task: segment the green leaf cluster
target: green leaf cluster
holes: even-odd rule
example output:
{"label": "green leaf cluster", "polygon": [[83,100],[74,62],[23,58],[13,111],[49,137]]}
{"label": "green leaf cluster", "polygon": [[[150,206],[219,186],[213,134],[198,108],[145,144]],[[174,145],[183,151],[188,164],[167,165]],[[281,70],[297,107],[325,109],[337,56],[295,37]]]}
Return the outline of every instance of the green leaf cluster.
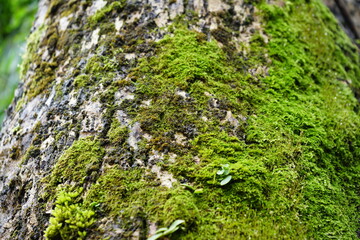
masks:
{"label": "green leaf cluster", "polygon": [[83,206],[83,204],[78,202],[77,198],[80,194],[81,190],[73,192],[60,191],[57,197],[55,208],[51,213],[50,223],[48,227],[45,232],[45,238],[50,240],[53,239],[70,240],[75,239],[80,240],[85,238],[87,234],[87,229],[92,226],[95,221],[94,217],[95,213],[92,209],[88,209]]}
{"label": "green leaf cluster", "polygon": [[148,240],[155,240],[168,235],[175,232],[176,231],[180,228],[180,224],[182,224],[186,221],[182,220],[177,220],[173,222],[168,228],[166,227],[158,229],[154,235],[148,238]]}
{"label": "green leaf cluster", "polygon": [[221,166],[221,170],[218,170],[216,174],[222,178],[220,182],[221,187],[222,186],[227,184],[231,181],[232,177],[230,174],[230,168],[229,164],[224,164]]}

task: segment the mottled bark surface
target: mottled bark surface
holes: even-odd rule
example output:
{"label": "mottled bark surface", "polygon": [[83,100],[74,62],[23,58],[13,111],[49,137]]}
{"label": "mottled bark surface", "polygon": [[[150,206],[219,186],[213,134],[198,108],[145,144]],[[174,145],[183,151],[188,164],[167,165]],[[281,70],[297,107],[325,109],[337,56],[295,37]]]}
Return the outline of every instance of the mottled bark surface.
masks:
{"label": "mottled bark surface", "polygon": [[[0,239],[144,239],[177,220],[184,220],[183,227],[171,235],[173,239],[212,239],[285,238],[354,237],[358,225],[356,207],[360,199],[355,191],[358,171],[359,121],[358,111],[359,61],[357,50],[343,34],[328,11],[316,1],[272,2],[268,4],[249,1],[201,0],[55,1],[42,0],[22,65],[22,80],[0,134]],[[307,14],[305,23],[300,22],[301,13]],[[311,20],[323,25],[311,25]]]}

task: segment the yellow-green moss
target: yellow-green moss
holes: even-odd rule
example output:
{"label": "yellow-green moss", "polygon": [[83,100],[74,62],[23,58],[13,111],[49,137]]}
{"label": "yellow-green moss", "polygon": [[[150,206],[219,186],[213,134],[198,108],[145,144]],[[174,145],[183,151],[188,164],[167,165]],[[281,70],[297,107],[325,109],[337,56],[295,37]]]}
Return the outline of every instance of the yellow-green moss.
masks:
{"label": "yellow-green moss", "polygon": [[16,104],[15,109],[17,112],[20,111],[23,106],[25,102],[24,96],[22,97],[18,100]]}
{"label": "yellow-green moss", "polygon": [[74,80],[74,84],[76,88],[81,88],[86,86],[91,85],[92,81],[91,83],[90,76],[88,75],[78,75]]}
{"label": "yellow-green moss", "polygon": [[111,127],[108,132],[107,135],[112,144],[120,145],[125,142],[125,141],[129,136],[129,131],[127,127],[125,126],[121,126],[120,122],[116,119],[114,119],[111,124]]}
{"label": "yellow-green moss", "polygon": [[69,147],[57,161],[53,168],[51,174],[43,181],[47,182],[47,192],[54,192],[58,185],[63,184],[67,184],[74,183],[73,187],[76,186],[81,186],[90,179],[94,175],[96,175],[101,163],[102,158],[104,154],[104,150],[100,146],[99,142],[90,138],[86,138],[75,141],[70,148]]}
{"label": "yellow-green moss", "polygon": [[31,33],[27,40],[27,49],[25,53],[22,57],[22,62],[20,66],[20,77],[22,80],[25,76],[30,64],[34,59],[34,54],[37,50],[40,44],[40,40],[42,35],[43,35],[46,30],[46,25],[42,25],[36,29],[33,33]]}
{"label": "yellow-green moss", "polygon": [[23,157],[22,157],[20,165],[26,164],[29,159],[31,158],[35,158],[39,155],[40,155],[41,152],[39,147],[37,146],[31,145],[27,150]]}
{"label": "yellow-green moss", "polygon": [[98,23],[102,21],[104,18],[113,12],[119,12],[125,7],[126,3],[126,1],[124,0],[120,0],[122,1],[115,1],[111,3],[103,8],[99,10],[93,15],[89,17],[88,21],[90,26],[92,27],[96,27]]}
{"label": "yellow-green moss", "polygon": [[[340,30],[334,19],[320,2],[293,1],[282,7],[261,3],[259,7],[267,24],[265,29],[271,40],[267,45],[260,35],[255,33],[251,40],[250,53],[247,60],[219,48],[215,42],[207,42],[198,34],[178,25],[173,26],[173,34],[158,42],[156,56],[142,60],[132,75],[135,79],[137,102],[152,100],[149,106],[134,107],[125,101],[122,105],[141,123],[142,130],[154,137],[144,146],[149,149],[177,153],[176,163],[164,162],[161,167],[172,172],[176,177],[190,182],[193,186],[204,189],[205,194],[195,203],[204,226],[193,227],[186,233],[173,235],[183,239],[232,238],[236,236],[247,238],[278,238],[287,239],[320,238],[345,236],[350,239],[354,237],[358,226],[356,208],[360,200],[356,193],[358,164],[359,128],[358,104],[352,91],[358,91],[360,65],[356,49]],[[215,172],[225,163],[230,165],[232,181],[221,188]],[[269,66],[269,77],[246,75],[247,68],[262,65]],[[174,134],[181,132],[189,141],[187,146],[174,145]],[[238,127],[223,121],[229,110],[238,121]],[[187,98],[176,94],[180,91],[187,92]],[[197,165],[193,162],[196,156],[199,160]],[[231,42],[231,38],[218,40]],[[212,31],[215,38],[219,31]],[[270,59],[264,58],[268,54]]]}
{"label": "yellow-green moss", "polygon": [[90,208],[85,208],[82,203],[80,203],[75,199],[80,195],[81,191],[82,190],[71,192],[60,191],[57,196],[56,204],[54,209],[51,213],[50,223],[45,232],[45,239],[53,240],[60,239],[64,240],[81,239],[85,239],[87,234],[87,229],[92,226],[95,220],[94,218],[95,212]]}
{"label": "yellow-green moss", "polygon": [[[116,52],[90,58],[82,74],[91,75],[91,81],[104,83],[105,89],[99,100],[108,108],[105,117],[108,122],[107,129],[101,137],[102,143],[112,145],[107,161],[119,157],[118,161],[105,164],[102,174],[96,174],[105,151],[95,139],[79,139],[60,157],[48,179],[47,191],[53,198],[59,191],[86,186],[76,201],[83,202],[80,209],[88,209],[94,202],[99,203],[98,211],[113,220],[120,219],[120,228],[125,229],[124,238],[130,237],[133,232],[127,229],[138,229],[142,239],[148,236],[148,222],[164,227],[179,219],[185,219],[186,230],[173,233],[170,239],[298,239],[355,238],[359,215],[355,207],[359,205],[358,186],[360,133],[359,106],[353,92],[359,92],[359,58],[354,47],[340,30],[334,19],[319,1],[294,0],[288,2],[282,7],[255,1],[265,22],[265,30],[270,39],[267,44],[258,32],[253,34],[246,58],[231,51],[234,44],[228,34],[231,26],[209,32],[213,40],[209,42],[204,34],[188,30],[184,24],[175,24],[168,30],[172,32],[154,46],[156,56],[142,59],[129,75],[131,80],[112,81],[122,62],[118,61]],[[138,153],[131,152],[124,143],[129,131],[114,118],[115,109],[123,109],[134,121],[140,122],[143,133],[148,133],[152,139],[140,141]],[[202,189],[201,195],[176,183],[170,189],[163,187],[151,171],[135,164],[139,161],[152,167],[149,157],[151,150],[159,150],[165,158],[157,163],[163,171],[169,171],[178,182],[183,182],[195,189]],[[123,86],[135,88],[135,100],[124,100],[120,107],[114,105],[114,93]],[[232,181],[221,187],[216,173],[224,163],[229,165]],[[103,20],[104,14],[113,13],[109,5],[89,20],[95,24]],[[253,76],[247,72],[255,66],[268,66],[268,74]],[[185,138],[185,144],[176,144],[175,135],[181,133]],[[229,113],[236,119],[235,124],[224,120]],[[124,46],[125,51],[132,51],[134,46]],[[171,162],[169,153],[178,154]],[[224,49],[220,48],[215,39],[223,43]],[[136,39],[136,43],[143,44],[142,40]],[[142,104],[146,100],[151,104]],[[75,86],[84,84],[80,81]]]}
{"label": "yellow-green moss", "polygon": [[[168,225],[178,219],[184,219],[188,227],[198,224],[198,220],[199,213],[196,204],[196,200],[191,193],[187,191],[177,184],[171,189],[159,186],[153,174],[147,172],[142,168],[121,169],[116,166],[113,166],[106,169],[102,175],[95,184],[90,187],[85,199],[85,204],[89,204],[92,202],[100,203],[100,208],[102,212],[107,212],[113,219],[122,218],[121,227],[127,229],[135,226],[139,227],[142,237],[146,237],[148,231],[147,226],[138,225],[145,219],[161,225]],[[131,237],[126,235],[122,237]]]}

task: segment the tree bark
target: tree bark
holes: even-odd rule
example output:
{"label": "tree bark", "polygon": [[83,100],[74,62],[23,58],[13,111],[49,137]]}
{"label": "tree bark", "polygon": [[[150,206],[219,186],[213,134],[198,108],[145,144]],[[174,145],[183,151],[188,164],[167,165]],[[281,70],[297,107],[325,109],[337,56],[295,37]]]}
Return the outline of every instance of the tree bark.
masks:
{"label": "tree bark", "polygon": [[355,238],[359,226],[358,197],[360,141],[359,95],[360,65],[358,50],[344,34],[329,11],[320,2],[313,0],[282,1],[172,0],[83,1],[40,0],[38,14],[31,33],[21,68],[22,79],[0,133],[0,239],[145,239],[156,234],[177,239],[298,239]]}

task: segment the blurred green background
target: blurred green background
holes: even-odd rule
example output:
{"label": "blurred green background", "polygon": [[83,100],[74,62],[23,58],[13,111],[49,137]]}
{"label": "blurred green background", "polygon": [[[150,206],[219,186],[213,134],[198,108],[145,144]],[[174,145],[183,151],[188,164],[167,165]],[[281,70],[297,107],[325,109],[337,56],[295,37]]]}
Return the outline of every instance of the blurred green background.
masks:
{"label": "blurred green background", "polygon": [[18,67],[21,62],[21,58],[26,46],[26,38],[30,31],[35,15],[37,8],[37,0],[0,0],[0,129],[4,116],[5,112],[13,97],[15,89],[19,81],[19,69]]}

